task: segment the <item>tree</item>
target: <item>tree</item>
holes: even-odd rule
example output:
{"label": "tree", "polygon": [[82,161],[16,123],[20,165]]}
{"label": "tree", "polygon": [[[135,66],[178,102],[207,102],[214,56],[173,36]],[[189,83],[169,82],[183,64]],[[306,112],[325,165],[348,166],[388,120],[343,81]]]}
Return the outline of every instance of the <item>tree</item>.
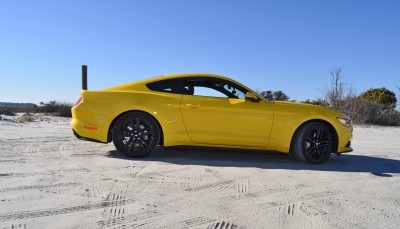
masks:
{"label": "tree", "polygon": [[323,95],[323,100],[326,105],[336,110],[346,113],[345,108],[349,105],[347,104],[351,99],[357,98],[357,94],[354,89],[350,86],[343,82],[343,76],[345,75],[341,67],[333,67],[329,72],[331,76],[330,86],[321,92]]}
{"label": "tree", "polygon": [[396,107],[397,99],[395,93],[389,90],[384,87],[380,88],[372,88],[368,90],[361,94],[361,96],[364,100],[378,103],[383,105],[387,108],[389,109],[393,109]]}
{"label": "tree", "polygon": [[325,98],[332,108],[339,110],[340,110],[341,106],[341,104],[340,104],[344,97],[345,92],[344,91],[344,84],[342,80],[342,79],[344,75],[343,69],[340,67],[335,67],[330,70],[331,80],[331,84],[330,88],[326,90],[325,94]]}
{"label": "tree", "polygon": [[259,91],[257,92],[267,100],[269,101],[273,101],[273,98],[272,91],[270,90],[266,91]]}
{"label": "tree", "polygon": [[[397,100],[393,92],[391,92],[385,88],[371,89],[359,95],[351,86],[349,86],[342,81],[344,74],[342,68],[337,67],[330,70],[331,79],[330,86],[321,92],[323,95],[321,102],[334,109],[351,118],[354,123],[361,124],[390,125],[396,125],[400,126],[400,112],[394,110]],[[307,103],[315,103],[318,101],[304,101]]]}
{"label": "tree", "polygon": [[308,99],[304,101],[301,102],[304,103],[316,105],[323,106],[327,106],[326,102],[323,100],[319,98],[316,100],[310,100]]}
{"label": "tree", "polygon": [[289,96],[288,96],[283,92],[279,90],[274,92],[273,93],[274,100],[284,101],[288,101],[289,100]]}
{"label": "tree", "polygon": [[283,92],[279,90],[277,91],[273,91],[270,90],[266,91],[259,91],[257,92],[267,100],[270,101],[288,101],[290,97]]}

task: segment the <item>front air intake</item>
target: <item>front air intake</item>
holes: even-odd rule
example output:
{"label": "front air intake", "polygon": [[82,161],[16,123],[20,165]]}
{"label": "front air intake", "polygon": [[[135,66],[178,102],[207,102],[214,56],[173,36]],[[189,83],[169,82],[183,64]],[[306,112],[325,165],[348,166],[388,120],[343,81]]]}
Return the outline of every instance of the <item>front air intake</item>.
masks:
{"label": "front air intake", "polygon": [[350,141],[346,144],[345,148],[346,146],[346,148],[351,146],[351,141]]}

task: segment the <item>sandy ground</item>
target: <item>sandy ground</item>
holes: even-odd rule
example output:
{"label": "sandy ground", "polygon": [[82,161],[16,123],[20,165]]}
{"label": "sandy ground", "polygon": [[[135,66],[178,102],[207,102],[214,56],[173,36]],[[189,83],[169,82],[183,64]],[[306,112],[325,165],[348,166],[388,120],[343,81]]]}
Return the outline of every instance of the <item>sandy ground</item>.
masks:
{"label": "sandy ground", "polygon": [[309,165],[296,162],[286,155],[235,151],[195,150],[160,150],[144,159],[128,159],[115,150],[112,144],[107,145],[76,140],[69,127],[69,119],[57,118],[42,118],[42,121],[23,124],[0,120],[0,228],[364,228],[400,228],[400,128],[382,127],[356,127],[353,140],[354,152],[340,157],[333,155],[329,161],[322,165]]}

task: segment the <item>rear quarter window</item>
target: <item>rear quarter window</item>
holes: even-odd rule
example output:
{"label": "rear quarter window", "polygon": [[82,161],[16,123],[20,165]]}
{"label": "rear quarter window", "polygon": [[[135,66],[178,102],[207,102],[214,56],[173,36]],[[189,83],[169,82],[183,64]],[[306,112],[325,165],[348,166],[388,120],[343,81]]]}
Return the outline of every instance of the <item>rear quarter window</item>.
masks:
{"label": "rear quarter window", "polygon": [[177,79],[171,79],[169,80],[163,80],[146,84],[146,85],[150,90],[155,91],[170,93],[182,94],[186,94],[185,93],[183,86],[182,81]]}

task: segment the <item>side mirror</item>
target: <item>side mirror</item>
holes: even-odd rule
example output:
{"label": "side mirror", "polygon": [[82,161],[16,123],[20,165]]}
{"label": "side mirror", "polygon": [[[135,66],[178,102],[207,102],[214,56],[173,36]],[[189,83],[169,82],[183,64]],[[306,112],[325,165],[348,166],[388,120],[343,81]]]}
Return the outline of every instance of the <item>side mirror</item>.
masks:
{"label": "side mirror", "polygon": [[245,99],[246,101],[257,102],[259,101],[259,97],[258,99],[252,92],[247,92],[245,96]]}

